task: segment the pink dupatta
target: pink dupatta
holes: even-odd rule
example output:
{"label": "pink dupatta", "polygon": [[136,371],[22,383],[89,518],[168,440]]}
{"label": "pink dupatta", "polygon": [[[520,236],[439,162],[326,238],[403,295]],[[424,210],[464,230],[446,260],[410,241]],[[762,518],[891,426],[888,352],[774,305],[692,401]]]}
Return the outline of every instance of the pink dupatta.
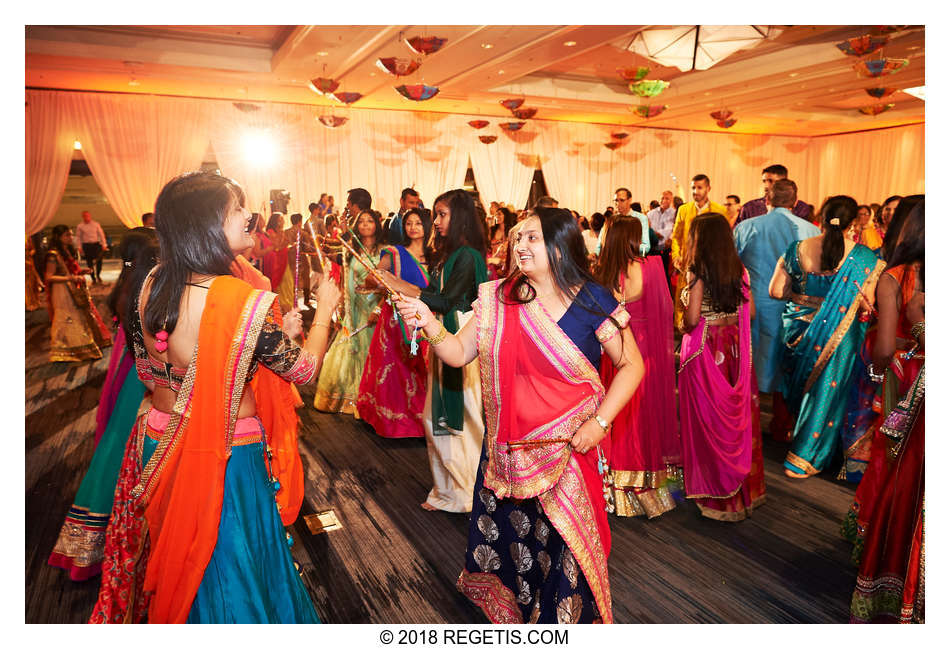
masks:
{"label": "pink dupatta", "polygon": [[[688,498],[714,497],[723,498],[736,494],[751,469],[753,417],[749,406],[752,386],[752,364],[749,301],[741,304],[738,309],[740,348],[740,375],[735,385],[730,385],[719,369],[706,343],[708,323],[702,317],[694,329],[683,336],[681,345],[679,379],[681,430],[685,487]],[[743,294],[748,300],[748,289],[744,288]]]}
{"label": "pink dupatta", "polygon": [[[593,415],[606,394],[596,369],[536,300],[526,304],[503,305],[495,294],[502,279],[479,285],[479,299],[475,302],[476,333],[487,427],[485,439],[488,462],[484,469],[484,485],[500,498],[511,497],[521,499],[537,497],[548,519],[569,546],[587,578],[604,623],[613,622],[607,563],[610,546],[610,534],[602,491],[603,484],[597,470],[597,453],[576,454],[566,442],[510,447],[512,441],[569,439],[582,423]],[[626,322],[626,312],[620,307],[613,315],[623,326]]]}

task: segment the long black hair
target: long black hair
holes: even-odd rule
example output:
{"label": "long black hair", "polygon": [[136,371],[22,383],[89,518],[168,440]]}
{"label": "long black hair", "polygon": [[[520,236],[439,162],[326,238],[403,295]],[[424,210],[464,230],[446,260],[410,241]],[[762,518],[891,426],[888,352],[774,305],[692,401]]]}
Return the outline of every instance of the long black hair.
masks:
{"label": "long black hair", "polygon": [[880,227],[884,227],[886,225],[883,222],[883,211],[886,205],[891,202],[896,200],[898,201],[903,197],[899,195],[891,195],[881,203],[879,208],[875,212],[873,219],[876,224]]}
{"label": "long black hair", "polygon": [[437,197],[433,204],[433,210],[437,211],[440,202],[449,208],[450,220],[448,235],[444,237],[436,232],[433,242],[433,268],[429,270],[431,274],[440,269],[455,250],[463,246],[469,246],[475,249],[483,258],[487,251],[487,234],[484,219],[479,221],[475,202],[470,194],[463,189],[455,189],[444,193]]}
{"label": "long black hair", "polygon": [[850,226],[857,216],[858,205],[854,198],[844,195],[837,195],[827,199],[821,209],[821,222],[825,225],[825,230],[822,236],[820,266],[820,271],[832,271],[836,269],[844,254],[844,233]]}
{"label": "long black hair", "polygon": [[639,250],[639,244],[642,234],[642,224],[638,218],[624,216],[614,221],[606,235],[603,248],[600,254],[594,275],[601,285],[619,291],[620,287],[620,274],[626,272],[629,263],[644,261]]}
{"label": "long black hair", "polygon": [[[157,263],[159,251],[158,237],[154,229],[147,227],[137,227],[132,229],[123,237],[118,249],[122,262],[120,274],[106,302],[112,314],[126,325],[126,315],[129,302],[130,288],[135,281],[133,277],[138,276],[138,283],[139,287],[150,269]],[[148,267],[142,272],[144,266]]]}
{"label": "long black hair", "polygon": [[64,244],[61,239],[63,234],[70,231],[70,226],[61,224],[53,227],[49,244],[49,250],[56,250],[63,258],[64,264],[67,257],[70,257],[75,260],[79,258],[76,248],[70,244]]}
{"label": "long black hair", "polygon": [[206,275],[230,275],[230,264],[236,259],[223,230],[223,223],[234,206],[245,206],[245,193],[235,181],[212,172],[191,172],[179,176],[167,183],[160,193],[155,204],[156,228],[160,244],[161,263],[154,275],[143,324],[144,330],[153,334],[163,329],[171,334],[176,326],[184,287],[191,273]]}
{"label": "long black hair", "polygon": [[704,293],[708,296],[711,307],[716,311],[723,313],[735,313],[740,305],[748,300],[743,294],[744,280],[742,263],[736,251],[731,228],[725,216],[717,213],[705,213],[693,218],[689,228],[687,246],[689,260],[688,267],[694,278],[690,288],[698,278],[704,282]]}
{"label": "long black hair", "polygon": [[408,210],[402,217],[402,239],[408,245],[409,239],[406,227],[409,216],[414,214],[420,218],[424,232],[423,237],[423,250],[424,260],[427,266],[431,263],[432,249],[429,242],[432,229],[432,222],[431,211],[425,208],[415,207]]}
{"label": "long black hair", "polygon": [[925,238],[925,202],[922,198],[910,211],[903,220],[903,224],[899,237],[887,266],[891,268],[906,264],[919,263],[920,267],[919,275],[922,288],[924,284]]}
{"label": "long black hair", "polygon": [[881,254],[884,260],[889,261],[894,252],[897,242],[900,237],[902,225],[906,217],[916,205],[924,200],[924,194],[908,195],[901,198],[893,214],[883,241]]}
{"label": "long black hair", "polygon": [[[615,326],[620,327],[610,314],[599,308],[598,302],[589,289],[588,283],[599,284],[591,273],[585,244],[577,223],[570,211],[562,208],[539,208],[532,210],[540,222],[550,272],[555,285],[562,294],[568,297],[586,311],[611,320]],[[499,284],[496,295],[501,303],[508,304],[528,304],[537,297],[535,289],[521,270],[517,269]]]}

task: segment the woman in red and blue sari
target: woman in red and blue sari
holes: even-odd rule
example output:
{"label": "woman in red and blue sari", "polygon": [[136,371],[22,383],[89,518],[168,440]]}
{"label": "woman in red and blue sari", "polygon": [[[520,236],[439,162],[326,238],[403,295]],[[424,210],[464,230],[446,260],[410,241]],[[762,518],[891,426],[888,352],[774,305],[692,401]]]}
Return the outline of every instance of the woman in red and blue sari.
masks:
{"label": "woman in red and blue sari", "polygon": [[[428,345],[419,336],[413,345],[413,332],[397,314],[388,300],[383,300],[358,390],[357,409],[360,418],[372,426],[379,436],[390,438],[425,437],[423,422],[426,393]],[[413,208],[404,215],[402,221],[402,239],[407,245],[391,245],[380,248],[379,269],[392,272],[394,276],[421,289],[429,284],[430,279],[427,269],[427,249],[425,245],[431,231],[431,220],[426,209]],[[370,275],[366,283],[373,281]]]}
{"label": "woman in red and blue sari", "polygon": [[[506,279],[481,284],[474,306],[474,317],[455,335],[449,334],[421,300],[407,298],[396,304],[405,319],[422,327],[436,355],[447,365],[459,367],[478,358],[486,416],[486,432],[474,489],[465,564],[456,586],[495,623],[613,622],[607,560],[610,549],[608,514],[610,489],[605,440],[611,423],[629,400],[643,376],[643,362],[627,324],[628,315],[606,288],[599,285],[589,273],[584,242],[569,210],[542,207],[524,222],[513,251],[519,268]],[[618,370],[608,391],[603,388],[598,370],[602,346]]]}
{"label": "woman in red and blue sari", "polygon": [[790,449],[786,455],[785,472],[788,477],[802,479],[821,472],[833,463],[847,428],[847,404],[860,367],[858,360],[873,306],[876,284],[885,264],[867,247],[854,242],[850,234],[855,227],[858,205],[852,197],[834,195],[822,206],[823,235],[792,243],[778,262],[770,286],[770,296],[787,301],[783,316],[784,372],[782,390],[789,409],[797,418]]}

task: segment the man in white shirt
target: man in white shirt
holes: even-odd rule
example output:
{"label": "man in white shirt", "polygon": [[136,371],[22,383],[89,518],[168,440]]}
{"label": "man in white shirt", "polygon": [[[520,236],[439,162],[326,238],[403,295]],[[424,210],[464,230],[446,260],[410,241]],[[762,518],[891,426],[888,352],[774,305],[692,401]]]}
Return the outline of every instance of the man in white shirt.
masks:
{"label": "man in white shirt", "polygon": [[662,193],[659,207],[650,210],[646,215],[650,226],[658,235],[660,239],[656,247],[661,250],[668,250],[670,246],[670,238],[672,233],[676,215],[676,210],[673,206],[673,193],[668,190]]}
{"label": "man in white shirt", "polygon": [[612,222],[617,218],[622,216],[633,217],[639,219],[641,223],[641,234],[640,253],[645,256],[650,251],[649,224],[645,215],[632,210],[632,194],[629,189],[622,187],[615,190],[615,198],[616,210],[613,216],[608,218],[599,236],[598,255],[604,244],[606,234]]}
{"label": "man in white shirt", "polygon": [[102,255],[108,250],[107,240],[100,224],[92,219],[91,214],[86,210],[82,214],[82,221],[76,226],[76,236],[80,245],[87,266],[94,270],[93,282],[101,284]]}

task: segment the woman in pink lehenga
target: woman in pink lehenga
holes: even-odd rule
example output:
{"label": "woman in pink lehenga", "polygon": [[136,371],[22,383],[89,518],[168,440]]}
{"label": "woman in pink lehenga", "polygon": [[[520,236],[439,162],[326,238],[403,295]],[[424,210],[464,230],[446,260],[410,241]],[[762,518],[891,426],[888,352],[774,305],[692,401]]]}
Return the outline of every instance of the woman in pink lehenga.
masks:
{"label": "woman in pink lehenga", "polygon": [[[680,442],[675,401],[675,365],[672,304],[662,258],[658,256],[641,257],[638,246],[629,245],[631,241],[640,242],[642,225],[636,218],[620,217],[608,231],[595,276],[602,285],[610,288],[630,316],[629,326],[642,355],[645,368],[644,379],[631,400],[614,420],[610,445],[610,461],[617,515],[656,517],[675,508],[675,502],[670,493],[671,483],[682,482]],[[605,356],[600,365],[601,380],[608,388],[616,373],[613,363]]]}
{"label": "woman in pink lehenga", "polygon": [[755,311],[749,292],[749,278],[736,253],[728,221],[721,214],[709,213],[694,218],[689,230],[686,285],[679,296],[684,306],[684,334],[681,345],[679,395],[685,490],[687,497],[695,500],[703,516],[726,521],[741,521],[766,498],[760,436],[758,392],[751,357],[751,338],[750,321]]}
{"label": "woman in pink lehenga", "polygon": [[[358,390],[357,409],[360,418],[370,424],[379,436],[390,438],[425,437],[423,420],[428,376],[428,344],[416,333],[416,354],[411,351],[413,332],[397,315],[389,301],[383,301]],[[408,242],[408,246],[396,245],[381,248],[379,268],[421,288],[427,286],[430,279],[427,269],[425,243],[428,239],[431,228],[431,219],[426,212],[414,207],[403,216],[403,240]]]}

